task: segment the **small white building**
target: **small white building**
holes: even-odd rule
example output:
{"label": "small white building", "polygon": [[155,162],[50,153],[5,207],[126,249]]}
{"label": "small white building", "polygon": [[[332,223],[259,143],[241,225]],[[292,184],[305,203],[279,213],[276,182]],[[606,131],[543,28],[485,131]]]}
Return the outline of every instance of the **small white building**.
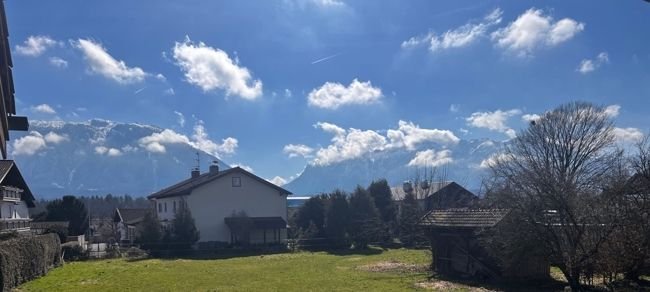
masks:
{"label": "small white building", "polygon": [[120,244],[133,244],[137,238],[139,234],[138,226],[143,220],[147,213],[153,212],[148,208],[116,208],[113,217],[113,223],[115,227],[117,234],[117,239]]}
{"label": "small white building", "polygon": [[30,230],[30,220],[28,208],[35,208],[35,199],[13,160],[0,160],[0,232],[17,231],[21,232]]}
{"label": "small white building", "polygon": [[[239,243],[262,244],[285,243],[287,236],[287,196],[292,193],[239,167],[232,168],[220,171],[217,165],[212,165],[208,173],[200,174],[198,170],[193,170],[190,178],[153,194],[147,197],[154,203],[157,217],[163,224],[168,224],[173,220],[177,210],[185,207],[189,208],[200,235],[199,243]],[[247,231],[245,235],[240,230],[243,225]]]}

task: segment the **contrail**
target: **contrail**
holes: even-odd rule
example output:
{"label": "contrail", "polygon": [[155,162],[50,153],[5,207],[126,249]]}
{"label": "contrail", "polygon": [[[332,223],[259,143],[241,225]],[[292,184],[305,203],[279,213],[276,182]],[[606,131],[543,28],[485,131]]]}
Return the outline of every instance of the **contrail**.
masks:
{"label": "contrail", "polygon": [[330,59],[334,58],[342,54],[339,53],[337,54],[336,54],[319,59],[312,62],[311,63],[312,65],[315,64],[326,61]]}
{"label": "contrail", "polygon": [[142,90],[143,91],[146,87],[142,87],[144,88],[141,88],[135,91],[134,94],[135,95],[139,94]]}

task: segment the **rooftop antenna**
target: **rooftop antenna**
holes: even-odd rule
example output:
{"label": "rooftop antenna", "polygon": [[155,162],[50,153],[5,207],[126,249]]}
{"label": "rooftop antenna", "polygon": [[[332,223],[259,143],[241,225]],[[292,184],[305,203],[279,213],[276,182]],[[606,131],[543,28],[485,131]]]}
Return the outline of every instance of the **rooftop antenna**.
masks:
{"label": "rooftop antenna", "polygon": [[200,154],[198,150],[196,152],[196,170],[200,170]]}

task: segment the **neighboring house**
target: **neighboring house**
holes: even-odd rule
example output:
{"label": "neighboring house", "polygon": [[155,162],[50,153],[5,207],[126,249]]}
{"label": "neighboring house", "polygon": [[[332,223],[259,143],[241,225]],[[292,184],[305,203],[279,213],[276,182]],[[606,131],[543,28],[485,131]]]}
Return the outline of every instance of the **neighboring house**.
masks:
{"label": "neighboring house", "polygon": [[137,238],[138,234],[138,226],[142,221],[147,213],[152,212],[151,208],[116,208],[113,218],[113,222],[117,233],[118,241],[122,244],[133,244]]}
{"label": "neighboring house", "polygon": [[413,185],[409,182],[405,182],[405,186],[393,187],[391,189],[393,200],[397,205],[399,210],[401,206],[401,202],[406,195],[405,189],[412,190],[421,209],[426,211],[435,209],[460,208],[471,207],[478,201],[478,197],[474,194],[455,182],[451,181],[444,182],[424,183]]}
{"label": "neighboring house", "polygon": [[[232,168],[220,171],[217,165],[212,165],[208,173],[200,174],[198,170],[193,170],[190,178],[153,194],[147,197],[154,203],[157,217],[164,224],[168,224],[174,219],[177,209],[187,207],[191,212],[200,235],[199,243],[218,242],[256,244],[282,243],[286,241],[287,235],[287,197],[290,192],[251,173],[239,167]],[[241,226],[246,226],[246,234],[242,234]]]}
{"label": "neighboring house", "polygon": [[12,160],[0,160],[0,194],[1,198],[0,205],[0,232],[13,231],[30,231],[30,220],[28,208],[35,208],[35,201],[34,197],[17,167]]}
{"label": "neighboring house", "polygon": [[499,209],[448,209],[429,211],[418,224],[427,230],[427,234],[431,242],[433,262],[432,266],[436,273],[444,275],[499,279],[503,278],[532,279],[545,279],[549,277],[550,265],[548,261],[531,255],[520,261],[509,266],[500,266],[495,259],[489,256],[477,237],[477,231],[494,227],[502,221],[509,214],[509,210]]}

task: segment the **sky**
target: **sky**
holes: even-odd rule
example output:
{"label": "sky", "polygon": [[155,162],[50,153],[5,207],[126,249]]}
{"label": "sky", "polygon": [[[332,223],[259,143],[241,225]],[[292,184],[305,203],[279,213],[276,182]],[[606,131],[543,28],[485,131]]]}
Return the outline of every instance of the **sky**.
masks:
{"label": "sky", "polygon": [[[5,5],[8,18],[18,113],[35,120],[84,121],[95,118],[155,125],[167,129],[164,136],[142,138],[142,151],[164,151],[164,143],[186,140],[234,165],[251,168],[256,174],[281,184],[297,176],[307,164],[325,165],[355,158],[371,151],[410,147],[421,142],[484,138],[507,140],[538,115],[563,103],[578,100],[603,105],[616,121],[618,139],[631,141],[648,132],[650,101],[650,5],[644,1],[378,1],[326,0],[228,1],[71,1],[6,0]],[[443,150],[424,153],[431,159],[449,159]]]}

